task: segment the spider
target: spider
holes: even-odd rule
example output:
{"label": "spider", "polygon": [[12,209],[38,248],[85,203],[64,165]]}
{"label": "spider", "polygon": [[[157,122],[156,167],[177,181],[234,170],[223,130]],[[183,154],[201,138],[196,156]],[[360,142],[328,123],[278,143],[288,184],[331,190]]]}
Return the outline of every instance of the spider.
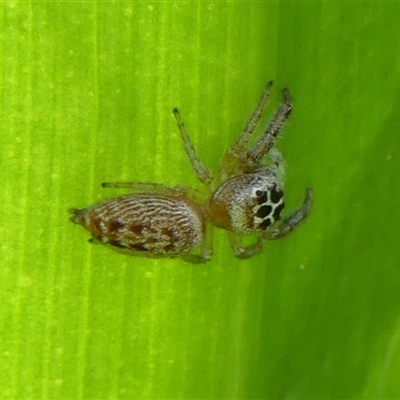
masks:
{"label": "spider", "polygon": [[[309,213],[312,202],[312,190],[307,188],[302,207],[277,224],[285,205],[283,198],[283,158],[274,146],[277,137],[292,111],[292,100],[288,88],[283,89],[283,100],[267,127],[254,144],[250,145],[250,141],[267,104],[272,86],[272,80],[267,85],[256,107],[252,113],[244,129],[236,141],[224,154],[221,167],[215,178],[209,168],[199,160],[177,107],[173,111],[187,156],[197,177],[208,189],[208,197],[196,190],[185,186],[170,187],[162,184],[142,182],[123,182],[103,183],[102,187],[129,188],[133,193],[109,199],[94,205],[81,209],[71,209],[71,220],[89,230],[93,240],[109,245],[133,255],[152,257],[181,257],[186,261],[194,263],[207,262],[213,256],[212,233],[214,227],[225,229],[234,254],[237,258],[249,258],[260,252],[266,240],[282,238],[292,231]],[[250,245],[244,245],[243,236],[253,234],[256,240]],[[263,161],[268,156],[268,162]]]}

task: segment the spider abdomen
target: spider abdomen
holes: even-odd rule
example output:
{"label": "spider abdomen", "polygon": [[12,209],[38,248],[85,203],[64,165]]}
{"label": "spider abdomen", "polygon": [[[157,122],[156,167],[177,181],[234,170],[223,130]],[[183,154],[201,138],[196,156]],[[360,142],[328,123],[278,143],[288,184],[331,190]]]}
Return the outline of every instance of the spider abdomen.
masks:
{"label": "spider abdomen", "polygon": [[204,236],[205,224],[200,206],[188,198],[181,196],[171,196],[155,194],[131,194],[133,195],[120,196],[80,210],[73,209],[72,221],[83,226],[90,231],[93,237],[103,243],[135,253],[156,257],[181,255],[190,252],[201,244]]}

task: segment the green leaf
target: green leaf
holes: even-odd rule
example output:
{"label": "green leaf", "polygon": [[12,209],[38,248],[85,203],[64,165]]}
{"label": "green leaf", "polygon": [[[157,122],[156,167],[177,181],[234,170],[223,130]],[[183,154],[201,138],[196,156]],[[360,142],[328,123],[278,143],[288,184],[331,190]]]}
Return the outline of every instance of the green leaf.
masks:
{"label": "green leaf", "polygon": [[[2,183],[0,289],[0,392],[3,399],[143,399],[176,398],[272,399],[399,398],[400,247],[399,188],[400,157],[398,136],[400,64],[399,33],[400,6],[393,2],[10,2],[0,4],[1,36],[0,175]],[[269,116],[280,101],[282,87],[290,87],[296,109],[278,145],[287,162],[286,201],[288,213],[301,204],[306,186],[313,186],[315,201],[309,220],[282,241],[268,242],[263,253],[246,261],[234,259],[224,232],[217,230],[214,239],[214,260],[204,265],[189,265],[180,260],[156,260],[125,256],[106,247],[87,243],[88,233],[68,220],[68,210],[121,194],[121,190],[100,188],[101,181],[145,181],[202,188],[186,159],[171,110],[178,105],[200,158],[216,172],[225,149],[234,142],[270,78],[275,81]]]}

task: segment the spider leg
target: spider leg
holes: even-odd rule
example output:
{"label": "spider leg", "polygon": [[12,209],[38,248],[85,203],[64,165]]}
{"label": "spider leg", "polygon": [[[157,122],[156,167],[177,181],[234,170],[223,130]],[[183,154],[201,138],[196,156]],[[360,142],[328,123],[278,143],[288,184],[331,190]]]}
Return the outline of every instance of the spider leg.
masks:
{"label": "spider leg", "polygon": [[195,191],[195,189],[190,189],[183,186],[179,187],[172,187],[162,184],[158,183],[146,182],[104,182],[100,185],[104,188],[108,188],[129,189],[134,193],[143,193],[150,194],[155,193],[167,196],[184,196],[189,193],[190,190]]}
{"label": "spider leg", "polygon": [[266,167],[260,168],[260,170],[269,170],[273,171],[278,181],[283,186],[285,175],[285,163],[282,155],[279,150],[275,147],[273,147],[268,154],[268,156],[270,160],[270,164]]}
{"label": "spider leg", "polygon": [[205,230],[204,240],[200,248],[200,254],[186,254],[181,256],[183,260],[190,263],[197,264],[204,263],[210,260],[213,256],[213,227],[211,224],[207,224],[206,231]]}
{"label": "spider leg", "polygon": [[223,174],[227,176],[230,176],[237,165],[242,163],[243,155],[246,154],[246,148],[251,137],[258,124],[263,113],[267,105],[273,83],[273,81],[269,81],[266,86],[264,91],[256,107],[253,111],[248,120],[244,129],[236,141],[226,152],[224,158],[225,159],[224,163],[227,167]]}
{"label": "spider leg", "polygon": [[162,184],[158,183],[146,182],[104,182],[100,185],[104,188],[114,188],[131,189],[135,193],[149,193],[147,194],[155,193],[168,196],[188,197],[200,204],[204,204],[206,201],[206,196],[201,192],[196,189],[182,185],[172,187]]}
{"label": "spider leg", "polygon": [[166,185],[157,183],[147,182],[104,182],[100,185],[104,188],[120,188],[131,189],[136,192],[140,192],[139,191],[147,193],[162,192],[169,193],[176,190]]}
{"label": "spider leg", "polygon": [[306,218],[310,211],[312,203],[312,189],[307,187],[306,191],[306,195],[303,204],[300,209],[296,211],[291,215],[285,219],[279,227],[270,229],[265,233],[264,238],[270,240],[277,239],[281,238],[285,236],[295,229],[297,225],[303,221]]}
{"label": "spider leg", "polygon": [[180,132],[184,147],[185,151],[196,174],[199,179],[205,186],[210,187],[213,180],[213,176],[210,170],[201,162],[197,156],[195,149],[186,129],[185,125],[181,117],[179,110],[176,107],[172,110],[174,115],[177,122],[178,128]]}
{"label": "spider leg", "polygon": [[248,246],[244,246],[241,236],[232,232],[227,232],[228,239],[235,256],[242,259],[249,258],[253,256],[262,251],[264,242],[263,238],[259,236],[257,240],[254,244]]}
{"label": "spider leg", "polygon": [[228,150],[228,153],[235,158],[239,158],[243,150],[247,145],[254,131],[258,124],[263,112],[266,108],[273,82],[269,81],[256,107],[252,113],[244,129],[233,146]]}
{"label": "spider leg", "polygon": [[257,141],[251,150],[249,150],[245,161],[247,169],[251,169],[257,166],[262,158],[265,156],[274,145],[277,137],[288,118],[293,108],[291,96],[289,91],[286,87],[283,91],[283,101],[275,115],[273,117],[266,130],[263,134]]}

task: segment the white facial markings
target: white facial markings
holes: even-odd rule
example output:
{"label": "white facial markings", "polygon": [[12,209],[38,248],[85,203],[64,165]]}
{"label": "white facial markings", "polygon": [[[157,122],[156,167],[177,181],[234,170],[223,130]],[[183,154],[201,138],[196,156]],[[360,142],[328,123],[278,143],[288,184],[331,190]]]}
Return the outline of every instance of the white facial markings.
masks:
{"label": "white facial markings", "polygon": [[283,193],[279,188],[278,190],[276,183],[271,187],[266,188],[264,187],[253,188],[253,198],[256,199],[257,204],[252,208],[253,214],[254,228],[264,230],[280,218],[280,212],[284,209]]}

